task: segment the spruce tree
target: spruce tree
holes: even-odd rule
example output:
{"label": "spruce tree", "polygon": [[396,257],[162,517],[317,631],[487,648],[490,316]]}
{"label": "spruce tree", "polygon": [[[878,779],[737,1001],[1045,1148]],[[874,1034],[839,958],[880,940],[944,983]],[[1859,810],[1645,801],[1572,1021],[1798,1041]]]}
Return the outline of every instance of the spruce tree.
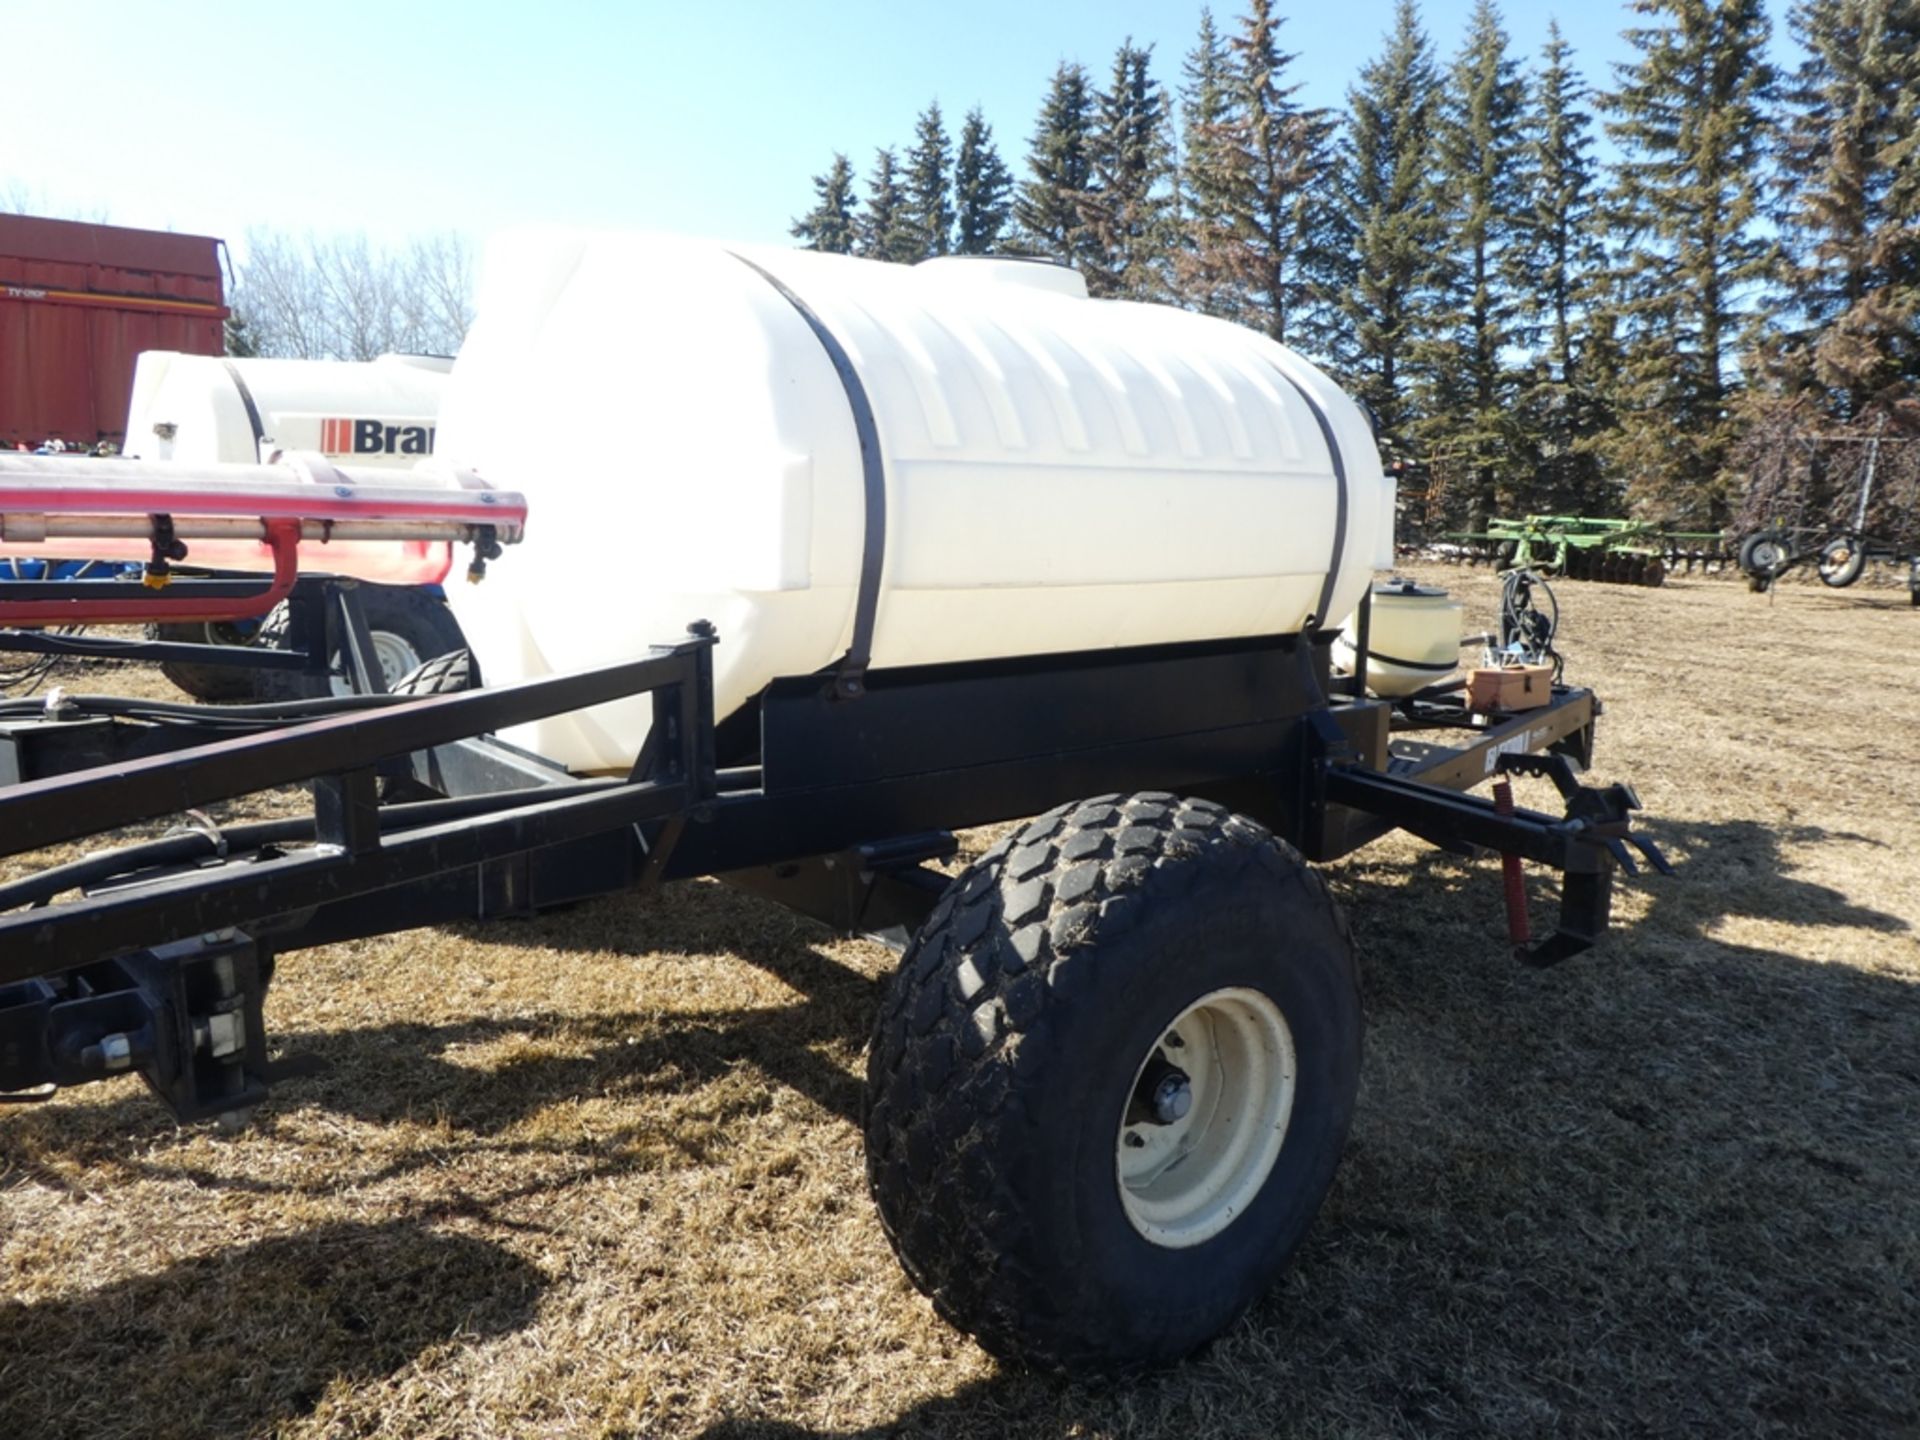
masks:
{"label": "spruce tree", "polygon": [[1610,194],[1610,220],[1623,250],[1609,284],[1623,351],[1620,423],[1607,445],[1638,512],[1699,526],[1720,526],[1728,514],[1722,471],[1729,450],[1740,384],[1735,364],[1759,333],[1758,289],[1774,266],[1774,244],[1758,227],[1766,190],[1776,76],[1765,54],[1770,31],[1760,0],[1633,0],[1633,9],[1657,22],[1626,32],[1638,58],[1619,67],[1618,88],[1604,100],[1610,134],[1623,153]]}
{"label": "spruce tree", "polygon": [[921,257],[945,255],[951,250],[953,222],[951,149],[937,100],[917,119],[915,145],[908,155],[904,211],[905,222],[916,232]]}
{"label": "spruce tree", "polygon": [[252,358],[259,355],[259,346],[255,339],[244,311],[233,305],[223,325],[224,353],[229,358]]}
{"label": "spruce tree", "polygon": [[1174,262],[1175,289],[1182,303],[1202,313],[1238,320],[1246,306],[1238,268],[1231,200],[1239,184],[1240,155],[1227,129],[1232,109],[1231,58],[1207,8],[1202,7],[1196,44],[1185,58],[1179,100],[1181,151],[1177,175],[1180,236]]}
{"label": "spruce tree", "polygon": [[1384,54],[1363,67],[1357,86],[1349,90],[1349,120],[1342,149],[1338,184],[1340,238],[1351,259],[1337,289],[1341,348],[1335,362],[1373,411],[1382,436],[1393,445],[1408,441],[1416,415],[1408,392],[1418,370],[1414,347],[1425,332],[1434,251],[1441,236],[1433,174],[1432,132],[1439,85],[1429,43],[1412,0],[1400,0]]}
{"label": "spruce tree", "polygon": [[1421,365],[1422,437],[1432,452],[1449,457],[1455,475],[1471,476],[1471,521],[1477,529],[1524,481],[1528,458],[1514,423],[1513,403],[1522,377],[1510,367],[1508,356],[1524,339],[1522,297],[1526,277],[1525,215],[1529,186],[1524,124],[1526,91],[1492,0],[1478,0],[1436,114],[1439,241],[1434,250],[1432,309],[1425,334],[1415,338]]}
{"label": "spruce tree", "polygon": [[1231,41],[1228,114],[1223,129],[1227,156],[1221,182],[1232,233],[1231,269],[1245,303],[1242,321],[1279,341],[1324,353],[1331,349],[1323,281],[1331,258],[1332,118],[1325,111],[1302,109],[1294,99],[1300,85],[1287,83],[1287,69],[1297,57],[1279,49],[1278,31],[1283,19],[1272,12],[1270,0],[1251,0],[1240,34]]}
{"label": "spruce tree", "polygon": [[955,164],[956,254],[981,255],[997,252],[1012,211],[1013,179],[997,150],[979,106],[968,111],[963,124]]}
{"label": "spruce tree", "polygon": [[1603,258],[1597,232],[1595,168],[1591,159],[1591,116],[1585,107],[1586,87],[1571,65],[1571,50],[1555,22],[1551,22],[1526,126],[1531,195],[1526,214],[1528,285],[1535,297],[1534,323],[1557,380],[1570,385],[1576,377],[1575,335],[1578,309]]}
{"label": "spruce tree", "polygon": [[1526,120],[1529,199],[1526,208],[1525,291],[1533,297],[1530,322],[1535,362],[1519,406],[1519,419],[1537,468],[1527,509],[1604,514],[1613,504],[1603,485],[1596,440],[1612,424],[1607,399],[1610,353],[1605,335],[1581,342],[1591,328],[1585,313],[1604,256],[1597,232],[1596,187],[1585,86],[1572,67],[1572,52],[1555,23],[1550,25]]}
{"label": "spruce tree", "polygon": [[1172,170],[1170,119],[1165,91],[1150,75],[1151,48],[1137,48],[1128,39],[1116,51],[1109,88],[1097,96],[1094,127],[1089,147],[1094,180],[1079,203],[1088,248],[1083,267],[1091,294],[1097,297],[1158,298],[1167,293],[1171,285],[1170,264],[1174,238],[1169,187]]}
{"label": "spruce tree", "polygon": [[1080,65],[1063,62],[1056,70],[1030,142],[1027,166],[1030,175],[1021,185],[1015,201],[1015,216],[1024,246],[1075,266],[1085,261],[1088,248],[1082,212],[1093,179],[1091,158],[1092,100],[1086,73]]}
{"label": "spruce tree", "polygon": [[1794,254],[1786,276],[1804,322],[1788,346],[1795,389],[1812,392],[1838,420],[1853,420],[1871,406],[1915,393],[1920,384],[1920,4],[1912,0],[1808,0],[1792,13],[1792,28],[1808,55],[1795,77],[1781,159],[1787,185],[1787,224]]}
{"label": "spruce tree", "polygon": [[865,206],[857,224],[857,253],[867,258],[906,263],[925,258],[920,233],[909,219],[898,176],[898,158],[891,148],[877,149],[874,167],[869,178]]}
{"label": "spruce tree", "polygon": [[852,169],[846,155],[836,152],[828,172],[812,177],[817,199],[813,211],[792,221],[791,234],[803,242],[803,248],[825,252],[846,254],[853,252],[856,236]]}

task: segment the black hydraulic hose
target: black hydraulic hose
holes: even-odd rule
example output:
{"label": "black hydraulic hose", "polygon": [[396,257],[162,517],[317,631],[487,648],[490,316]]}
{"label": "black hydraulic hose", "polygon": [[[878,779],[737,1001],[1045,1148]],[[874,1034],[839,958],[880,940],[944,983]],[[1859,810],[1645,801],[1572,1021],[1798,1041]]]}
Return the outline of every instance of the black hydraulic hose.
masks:
{"label": "black hydraulic hose", "polygon": [[[161,866],[185,864],[220,854],[244,854],[267,846],[314,841],[314,817],[302,816],[178,833],[54,866],[0,888],[0,912],[45,904],[59,894],[89,884]],[[511,809],[521,805],[601,791],[626,782],[615,778],[563,782],[521,790],[383,806],[378,812],[381,832],[398,832],[430,824]]]}
{"label": "black hydraulic hose", "polygon": [[[1536,572],[1516,568],[1503,574],[1500,623],[1500,643],[1503,648],[1524,640],[1526,648],[1553,666],[1553,681],[1558,684],[1564,671],[1564,659],[1553,647],[1560,619],[1557,598],[1547,580]],[[1536,586],[1546,594],[1549,611],[1544,613],[1532,604],[1532,589]],[[1529,618],[1537,620],[1539,625],[1529,625]]]}
{"label": "black hydraulic hose", "polygon": [[1396,704],[1407,706],[1419,701],[1434,699],[1461,692],[1467,688],[1468,681],[1462,678],[1427,685],[1405,695],[1396,698]]}
{"label": "black hydraulic hose", "polygon": [[314,825],[310,817],[254,823],[221,831],[186,831],[54,866],[0,888],[0,911],[43,905],[61,893],[135,871],[188,863],[219,853],[222,843],[230,850],[247,850],[311,837]]}
{"label": "black hydraulic hose", "polygon": [[[247,728],[386,707],[424,698],[416,695],[375,694],[338,696],[260,704],[213,706],[116,696],[94,695],[66,696],[59,714],[70,717],[91,714],[116,715],[217,726],[223,728]],[[47,714],[45,700],[19,699],[0,701],[0,718],[30,718]]]}

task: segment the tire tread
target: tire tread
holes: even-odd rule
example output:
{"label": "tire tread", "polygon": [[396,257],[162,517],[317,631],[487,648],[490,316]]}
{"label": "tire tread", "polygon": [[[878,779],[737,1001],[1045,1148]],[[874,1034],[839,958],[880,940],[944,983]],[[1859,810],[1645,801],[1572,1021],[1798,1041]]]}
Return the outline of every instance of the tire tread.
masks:
{"label": "tire tread", "polygon": [[1077,1332],[1037,1276],[1025,1200],[1006,1182],[1019,1157],[1041,1143],[1021,1094],[1048,1069],[1050,1018],[1098,985],[1100,944],[1135,926],[1149,903],[1186,902],[1194,890],[1279,881],[1298,887],[1297,903],[1325,913],[1334,933],[1348,943],[1348,922],[1321,879],[1292,847],[1258,825],[1208,801],[1145,792],[1102,796],[1058,807],[1038,818],[962,872],[909,946],[869,1047],[866,1130],[867,1172],[885,1232],[908,1274],[942,1316],[999,1356],[1069,1373],[1114,1369],[1113,1343]]}

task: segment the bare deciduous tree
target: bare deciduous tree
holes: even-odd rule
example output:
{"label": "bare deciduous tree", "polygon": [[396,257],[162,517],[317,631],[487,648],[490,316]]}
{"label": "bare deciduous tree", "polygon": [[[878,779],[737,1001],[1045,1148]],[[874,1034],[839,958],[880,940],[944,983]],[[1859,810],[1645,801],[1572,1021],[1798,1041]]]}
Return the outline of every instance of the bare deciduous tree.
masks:
{"label": "bare deciduous tree", "polygon": [[415,239],[405,252],[405,285],[402,295],[410,314],[410,323],[420,335],[448,340],[443,353],[452,353],[464,338],[474,319],[475,274],[471,247],[458,235],[445,232]]}
{"label": "bare deciduous tree", "polygon": [[80,207],[63,204],[50,197],[44,185],[35,187],[19,177],[0,179],[0,215],[16,215],[69,220],[98,224],[112,223],[106,206]]}
{"label": "bare deciduous tree", "polygon": [[364,235],[324,237],[249,230],[231,301],[260,355],[290,358],[369,360],[383,353],[450,354],[456,352],[472,320],[473,265],[470,247],[462,237],[449,233],[418,238],[397,249],[376,248]]}

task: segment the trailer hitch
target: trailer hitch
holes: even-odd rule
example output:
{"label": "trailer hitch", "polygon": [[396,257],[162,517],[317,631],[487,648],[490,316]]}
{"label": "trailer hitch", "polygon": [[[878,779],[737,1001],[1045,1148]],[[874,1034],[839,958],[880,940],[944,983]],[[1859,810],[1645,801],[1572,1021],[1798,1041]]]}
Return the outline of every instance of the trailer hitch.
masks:
{"label": "trailer hitch", "polygon": [[[1632,787],[1621,782],[1602,787],[1581,784],[1570,759],[1562,754],[1509,753],[1498,755],[1496,765],[1500,791],[1507,791],[1504,777],[1515,773],[1550,778],[1567,806],[1562,826],[1574,842],[1565,855],[1560,913],[1554,933],[1535,944],[1528,933],[1520,853],[1513,849],[1501,849],[1514,958],[1531,967],[1546,968],[1586,951],[1597,942],[1609,920],[1613,863],[1634,878],[1641,872],[1628,847],[1633,846],[1660,874],[1673,874],[1672,867],[1655,843],[1631,831],[1631,813],[1643,807]],[[1496,806],[1507,815],[1515,814],[1509,794],[1497,797]],[[1579,864],[1590,856],[1594,864]]]}
{"label": "trailer hitch", "polygon": [[1631,879],[1642,873],[1631,851],[1637,849],[1658,874],[1672,875],[1675,870],[1654,841],[1631,830],[1631,812],[1644,808],[1632,786],[1617,782],[1604,788],[1581,784],[1571,760],[1563,754],[1502,753],[1497,759],[1496,773],[1543,777],[1552,781],[1565,803],[1567,822],[1583,825],[1587,835],[1602,845]]}
{"label": "trailer hitch", "polygon": [[[1325,800],[1369,813],[1453,853],[1496,853],[1508,859],[1509,876],[1516,875],[1512,862],[1531,859],[1562,874],[1560,913],[1554,933],[1535,944],[1514,925],[1514,956],[1531,967],[1548,967],[1586,951],[1597,942],[1609,922],[1614,866],[1638,875],[1629,845],[1664,875],[1673,871],[1656,845],[1631,831],[1630,816],[1640,803],[1629,785],[1587,786],[1579,783],[1572,761],[1564,755],[1505,752],[1494,756],[1490,774],[1534,774],[1552,779],[1567,805],[1560,818],[1432,784],[1401,774],[1369,770],[1355,765],[1332,765],[1325,770]],[[1524,898],[1509,878],[1510,919],[1524,914]]]}

